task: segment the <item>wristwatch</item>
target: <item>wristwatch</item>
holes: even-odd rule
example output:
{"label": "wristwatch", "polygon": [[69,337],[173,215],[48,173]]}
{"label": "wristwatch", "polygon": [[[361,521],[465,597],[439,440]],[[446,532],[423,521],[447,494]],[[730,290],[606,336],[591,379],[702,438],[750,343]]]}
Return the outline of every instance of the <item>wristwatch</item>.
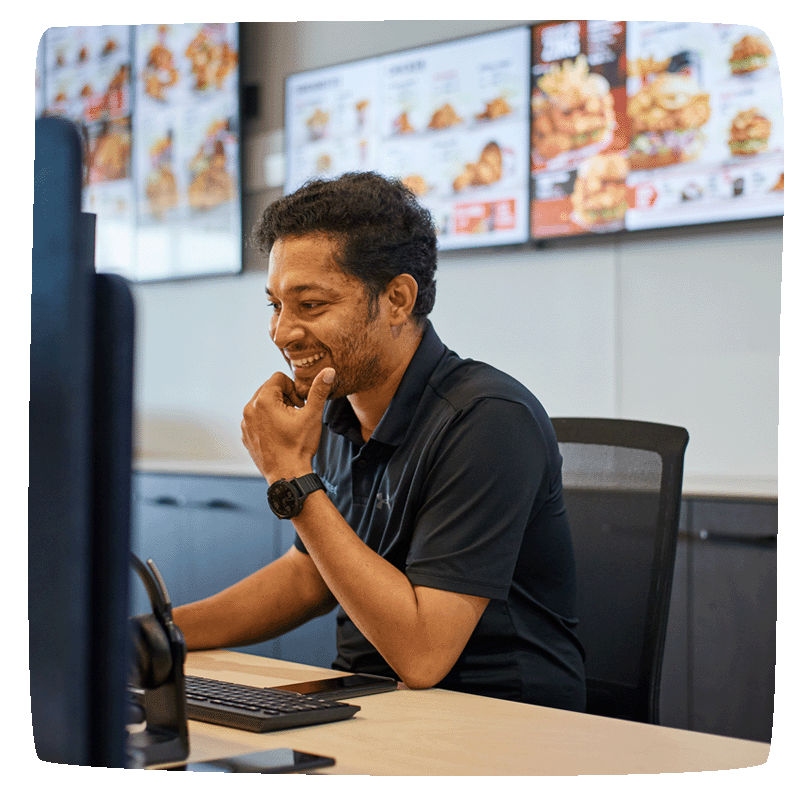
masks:
{"label": "wristwatch", "polygon": [[316,473],[310,473],[292,480],[279,479],[269,486],[267,494],[269,506],[276,516],[282,519],[290,519],[296,517],[302,510],[306,497],[315,491],[320,489],[325,490],[324,484]]}

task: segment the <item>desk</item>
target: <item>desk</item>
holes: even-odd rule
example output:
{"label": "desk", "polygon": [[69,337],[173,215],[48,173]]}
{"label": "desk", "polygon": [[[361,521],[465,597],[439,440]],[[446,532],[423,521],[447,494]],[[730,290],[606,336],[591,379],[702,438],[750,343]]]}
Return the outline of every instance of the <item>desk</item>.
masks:
{"label": "desk", "polygon": [[[769,756],[768,744],[612,719],[436,689],[421,691],[401,690],[351,700],[362,708],[351,720],[261,734],[190,721],[190,761],[198,761],[283,746],[335,757],[336,766],[319,772],[355,775],[555,775],[660,773],[734,769],[764,764]],[[336,673],[330,670],[229,651],[190,652],[185,669],[186,673],[259,686],[276,686]]]}

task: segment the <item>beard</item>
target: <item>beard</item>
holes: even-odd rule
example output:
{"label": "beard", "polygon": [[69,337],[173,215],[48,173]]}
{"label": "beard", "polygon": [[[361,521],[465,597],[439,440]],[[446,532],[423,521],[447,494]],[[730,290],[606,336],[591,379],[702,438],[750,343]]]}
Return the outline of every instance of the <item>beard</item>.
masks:
{"label": "beard", "polygon": [[353,364],[349,358],[346,364],[337,366],[335,363],[336,375],[329,394],[329,398],[338,398],[366,391],[373,388],[386,378],[386,370],[383,369],[378,356],[374,354],[357,364]]}
{"label": "beard", "polygon": [[[329,352],[324,367],[332,366],[337,373],[328,395],[329,399],[339,398],[366,391],[373,388],[379,384],[387,377],[388,371],[383,368],[379,358],[375,353],[357,363],[351,356],[344,361],[338,361]],[[295,378],[295,389],[299,399],[306,400],[314,378]]]}
{"label": "beard", "polygon": [[[333,367],[337,373],[328,395],[329,399],[345,397],[370,390],[385,380],[390,374],[381,357],[381,347],[375,335],[376,328],[375,319],[368,314],[363,320],[354,323],[349,330],[342,332],[337,341],[329,346],[319,344],[318,349],[326,353],[314,375],[295,380],[295,391],[302,400],[306,400],[315,376],[325,367]],[[304,346],[308,351],[316,348]]]}

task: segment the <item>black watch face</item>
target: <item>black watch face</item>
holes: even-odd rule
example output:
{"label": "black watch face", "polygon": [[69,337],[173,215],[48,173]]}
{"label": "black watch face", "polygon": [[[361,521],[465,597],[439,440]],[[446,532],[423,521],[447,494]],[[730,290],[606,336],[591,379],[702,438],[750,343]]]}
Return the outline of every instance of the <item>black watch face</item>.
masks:
{"label": "black watch face", "polygon": [[278,481],[269,488],[268,493],[268,497],[271,508],[276,515],[281,518],[290,518],[299,513],[300,507],[297,495],[293,486],[289,483],[285,481]]}

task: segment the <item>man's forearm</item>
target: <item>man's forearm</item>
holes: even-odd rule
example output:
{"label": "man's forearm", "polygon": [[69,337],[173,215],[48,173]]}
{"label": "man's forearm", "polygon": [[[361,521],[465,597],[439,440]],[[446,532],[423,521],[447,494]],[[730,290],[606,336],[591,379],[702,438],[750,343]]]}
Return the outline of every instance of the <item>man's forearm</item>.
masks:
{"label": "man's forearm", "polygon": [[413,585],[404,574],[362,542],[323,493],[316,492],[309,496],[302,512],[293,522],[320,575],[350,618],[406,684],[412,687],[430,686],[442,679],[452,666],[478,621],[487,601]]}
{"label": "man's forearm", "polygon": [[174,609],[174,620],[183,633],[189,650],[212,649],[245,645],[272,638],[293,629],[304,622],[333,608],[337,603],[321,581],[308,556],[292,548],[287,554],[218,594]]}

